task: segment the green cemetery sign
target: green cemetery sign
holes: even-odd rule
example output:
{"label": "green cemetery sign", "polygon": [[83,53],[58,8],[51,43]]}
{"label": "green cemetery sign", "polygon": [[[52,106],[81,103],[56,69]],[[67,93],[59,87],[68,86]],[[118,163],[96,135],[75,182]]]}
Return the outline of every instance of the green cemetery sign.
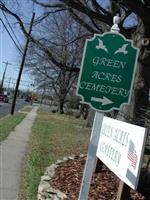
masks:
{"label": "green cemetery sign", "polygon": [[95,34],[93,38],[86,41],[82,62],[78,84],[77,94],[81,96],[84,103],[91,105],[94,109],[104,111],[109,111],[113,109],[118,109],[119,111],[121,105],[125,103],[127,104],[130,102],[131,94],[135,72],[135,67],[138,54],[138,49],[132,46],[132,40],[128,40],[120,34],[116,33],[109,32],[102,35]]}

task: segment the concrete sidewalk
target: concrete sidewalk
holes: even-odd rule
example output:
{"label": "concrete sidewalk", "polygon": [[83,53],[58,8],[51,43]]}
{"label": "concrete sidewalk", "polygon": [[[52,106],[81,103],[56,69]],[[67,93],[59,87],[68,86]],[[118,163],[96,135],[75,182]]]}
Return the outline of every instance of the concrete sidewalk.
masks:
{"label": "concrete sidewalk", "polygon": [[32,125],[34,121],[36,116],[36,112],[38,107],[34,107],[31,112],[27,114],[27,115],[21,123],[17,126],[16,126],[15,130],[11,132],[7,139],[1,142],[0,145],[0,200],[15,200],[19,199],[17,198],[19,191],[20,184],[21,178],[21,167],[23,159],[25,155],[26,150],[29,139],[29,136],[31,132]]}

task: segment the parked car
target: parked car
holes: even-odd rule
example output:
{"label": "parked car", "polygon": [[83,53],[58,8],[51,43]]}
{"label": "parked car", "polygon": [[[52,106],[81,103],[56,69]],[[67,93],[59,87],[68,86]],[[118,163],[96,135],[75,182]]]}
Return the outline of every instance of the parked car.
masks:
{"label": "parked car", "polygon": [[0,101],[3,102],[8,103],[9,101],[9,100],[8,96],[4,94],[0,94]]}

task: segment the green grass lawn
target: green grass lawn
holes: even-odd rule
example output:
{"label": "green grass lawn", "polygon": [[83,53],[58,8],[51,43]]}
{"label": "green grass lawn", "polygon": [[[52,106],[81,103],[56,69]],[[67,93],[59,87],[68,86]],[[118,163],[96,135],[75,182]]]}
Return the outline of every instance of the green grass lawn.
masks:
{"label": "green grass lawn", "polygon": [[44,174],[45,168],[51,164],[56,162],[56,160],[61,159],[65,156],[76,155],[83,153],[87,153],[87,148],[89,141],[89,137],[92,130],[85,127],[85,121],[80,119],[76,119],[72,117],[65,115],[53,114],[45,110],[40,109],[38,112],[38,116],[33,126],[27,155],[25,160],[23,173],[23,177],[20,195],[21,200],[37,200],[37,192],[40,181],[41,176]]}
{"label": "green grass lawn", "polygon": [[4,140],[15,127],[23,120],[26,115],[27,114],[17,112],[12,116],[9,115],[3,118],[0,118],[0,141]]}
{"label": "green grass lawn", "polygon": [[30,140],[29,149],[24,166],[24,169],[22,185],[21,199],[32,200],[37,200],[37,191],[41,176],[44,172],[46,167],[53,163],[58,159],[62,159],[64,156],[77,155],[83,153],[87,153],[87,147],[91,130],[85,127],[85,121],[68,116],[64,115],[55,114],[49,113],[41,110],[38,112],[38,116],[33,126],[31,139]]}
{"label": "green grass lawn", "polygon": [[25,107],[20,110],[20,111],[25,112],[30,112],[31,111],[33,107],[31,106],[25,106]]}

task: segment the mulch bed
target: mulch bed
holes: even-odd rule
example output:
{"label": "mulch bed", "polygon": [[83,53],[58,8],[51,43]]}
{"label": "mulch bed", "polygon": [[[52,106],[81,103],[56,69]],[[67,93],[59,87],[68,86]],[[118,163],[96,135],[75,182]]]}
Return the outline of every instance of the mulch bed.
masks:
{"label": "mulch bed", "polygon": [[[66,161],[60,164],[56,172],[56,176],[52,179],[50,183],[53,188],[58,189],[62,192],[63,192],[67,195],[69,200],[77,200],[79,194],[85,163],[86,158],[84,157],[80,157],[76,156],[75,159]],[[119,182],[119,180],[108,168],[104,167],[100,173],[94,174],[93,173],[89,195],[89,200],[115,200],[116,198]],[[144,198],[141,194],[131,190],[130,192],[131,196],[131,200],[144,200]]]}

